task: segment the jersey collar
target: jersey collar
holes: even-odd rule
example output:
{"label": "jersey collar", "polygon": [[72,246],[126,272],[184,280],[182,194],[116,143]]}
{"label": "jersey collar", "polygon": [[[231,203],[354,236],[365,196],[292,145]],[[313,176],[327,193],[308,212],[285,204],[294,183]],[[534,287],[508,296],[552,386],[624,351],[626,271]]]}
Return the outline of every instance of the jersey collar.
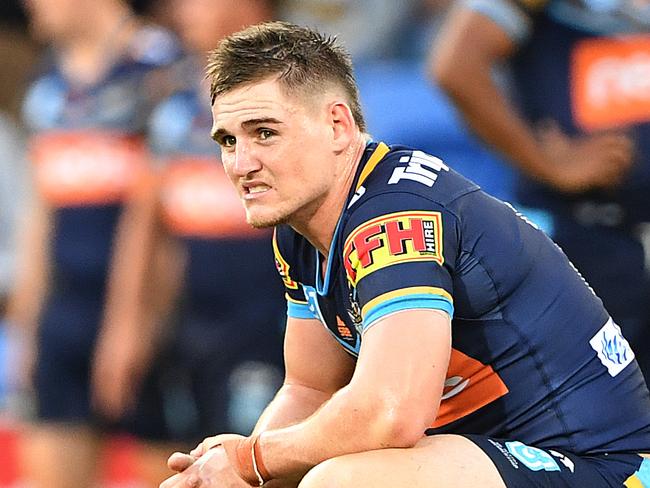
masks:
{"label": "jersey collar", "polygon": [[343,218],[346,209],[363,184],[378,164],[391,149],[383,142],[376,143],[369,141],[357,171],[356,181],[352,186],[345,204],[344,208],[339,217],[330,246],[324,277],[321,271],[322,265],[322,256],[315,248],[316,256],[316,271],[315,287],[318,294],[324,296],[328,293],[332,275],[335,271],[333,269],[334,257],[336,253],[338,239]]}

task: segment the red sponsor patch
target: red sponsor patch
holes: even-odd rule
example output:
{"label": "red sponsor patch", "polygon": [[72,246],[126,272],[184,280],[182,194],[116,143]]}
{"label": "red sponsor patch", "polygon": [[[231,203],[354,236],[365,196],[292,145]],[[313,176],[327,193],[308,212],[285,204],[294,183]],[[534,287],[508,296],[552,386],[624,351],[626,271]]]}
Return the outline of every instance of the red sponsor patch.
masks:
{"label": "red sponsor patch", "polygon": [[349,236],[344,245],[344,263],[349,281],[354,285],[364,277],[373,272],[388,266],[411,261],[434,261],[440,264],[444,261],[442,251],[442,217],[440,212],[422,211],[406,211],[384,215],[370,220],[357,227]]}

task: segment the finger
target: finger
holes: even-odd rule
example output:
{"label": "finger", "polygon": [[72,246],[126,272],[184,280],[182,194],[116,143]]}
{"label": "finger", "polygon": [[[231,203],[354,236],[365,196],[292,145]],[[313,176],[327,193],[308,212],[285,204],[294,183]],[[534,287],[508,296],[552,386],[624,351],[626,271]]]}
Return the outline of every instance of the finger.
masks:
{"label": "finger", "polygon": [[176,474],[164,481],[159,485],[159,488],[172,488],[176,486],[178,486],[178,484],[181,480],[182,474]]}
{"label": "finger", "polygon": [[190,466],[195,462],[197,458],[191,455],[179,452],[174,452],[169,458],[167,462],[167,466],[172,470],[178,472],[182,472]]}
{"label": "finger", "polygon": [[228,437],[230,434],[221,434],[219,435],[213,436],[205,438],[197,447],[190,452],[191,455],[195,457],[200,457],[213,447],[220,445],[223,439]]}
{"label": "finger", "polygon": [[201,480],[199,476],[192,474],[186,479],[185,486],[188,488],[197,488],[201,486]]}
{"label": "finger", "polygon": [[627,160],[631,159],[635,150],[635,146],[633,141],[625,135],[615,134],[605,134],[593,139],[592,142],[597,145],[598,149],[609,154],[619,154],[622,158]]}
{"label": "finger", "polygon": [[204,452],[204,448],[203,444],[205,443],[201,442],[197,447],[190,451],[190,455],[196,458],[200,457]]}

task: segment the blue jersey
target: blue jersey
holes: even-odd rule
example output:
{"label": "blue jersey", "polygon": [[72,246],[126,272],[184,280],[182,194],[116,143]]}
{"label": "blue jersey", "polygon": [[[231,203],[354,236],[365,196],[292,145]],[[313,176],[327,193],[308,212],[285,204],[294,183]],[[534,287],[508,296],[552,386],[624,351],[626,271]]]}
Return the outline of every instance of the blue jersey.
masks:
{"label": "blue jersey", "polygon": [[[647,203],[647,195],[650,188],[650,91],[646,88],[650,67],[650,4],[631,0],[465,0],[466,5],[486,15],[501,26],[518,45],[518,51],[512,63],[515,96],[522,111],[533,124],[553,119],[569,134],[585,134],[612,130],[625,132],[636,144],[636,155],[631,171],[617,191],[594,191],[580,198],[616,204],[620,209],[617,225],[629,225],[650,220],[650,207]],[[556,192],[533,180],[522,179],[517,200],[529,206],[566,211],[577,199]]]}
{"label": "blue jersey", "polygon": [[[150,143],[153,150],[161,159],[161,174],[160,197],[163,220],[167,231],[182,243],[187,252],[187,264],[183,281],[183,320],[201,320],[214,326],[236,324],[239,329],[245,326],[278,325],[272,332],[277,335],[282,315],[282,289],[275,276],[270,231],[255,229],[248,224],[239,197],[226,175],[218,155],[218,150],[210,136],[212,123],[208,87],[194,80],[202,80],[201,70],[188,59],[184,64],[183,74],[191,74],[184,88],[176,92],[157,107],[150,122]],[[250,300],[250,282],[269,284],[255,291],[255,300]],[[250,341],[246,334],[241,334],[229,341],[230,348],[233,340]]]}
{"label": "blue jersey", "polygon": [[[516,439],[534,446],[561,448],[577,453],[650,450],[650,399],[632,350],[595,295],[561,251],[544,233],[516,213],[509,205],[490,196],[435,157],[404,147],[372,143],[368,144],[334,234],[324,275],[321,256],[306,239],[287,226],[278,226],[274,242],[277,267],[285,283],[289,317],[319,319],[348,353],[357,356],[364,332],[383,317],[402,310],[431,309],[446,311],[452,319],[452,352],[438,417],[428,433],[471,433]],[[400,333],[410,333],[405,322]]]}
{"label": "blue jersey", "polygon": [[147,172],[149,160],[144,141],[145,123],[158,95],[163,88],[161,74],[180,54],[176,40],[165,31],[150,26],[140,29],[103,78],[92,84],[81,84],[69,79],[61,69],[55,56],[30,87],[26,95],[23,110],[25,122],[32,135],[30,145],[37,190],[54,214],[51,241],[51,253],[57,291],[99,300],[103,295],[115,228],[123,204]]}

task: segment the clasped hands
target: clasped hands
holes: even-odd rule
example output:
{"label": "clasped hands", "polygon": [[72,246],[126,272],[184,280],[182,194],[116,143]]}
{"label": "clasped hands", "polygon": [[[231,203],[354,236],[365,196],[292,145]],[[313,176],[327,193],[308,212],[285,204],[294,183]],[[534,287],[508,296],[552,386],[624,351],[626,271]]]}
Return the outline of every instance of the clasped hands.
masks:
{"label": "clasped hands", "polygon": [[230,462],[222,443],[228,441],[245,439],[244,437],[236,434],[222,434],[207,438],[188,454],[177,452],[173,453],[168,460],[168,467],[177,473],[162,483],[159,488],[208,488],[212,487],[219,488],[250,488],[249,484],[242,479]]}

